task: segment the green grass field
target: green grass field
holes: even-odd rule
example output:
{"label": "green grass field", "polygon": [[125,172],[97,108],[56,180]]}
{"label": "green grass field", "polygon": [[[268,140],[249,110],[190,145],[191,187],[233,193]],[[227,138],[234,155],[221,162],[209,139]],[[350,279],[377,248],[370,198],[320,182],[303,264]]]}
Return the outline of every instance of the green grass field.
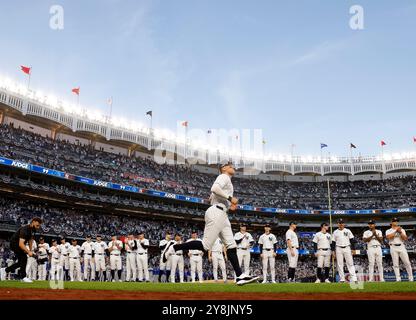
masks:
{"label": "green grass field", "polygon": [[[133,291],[156,292],[250,292],[273,293],[334,293],[341,292],[346,293],[359,292],[416,292],[416,282],[404,282],[398,283],[394,282],[376,283],[364,283],[362,289],[358,288],[354,289],[348,284],[325,284],[303,283],[256,284],[251,284],[240,287],[233,284],[223,284],[209,283],[205,284],[193,283],[176,284],[164,283],[118,283],[96,282],[65,282],[64,289],[101,290],[122,290]],[[39,281],[29,284],[23,283],[16,281],[2,281],[0,284],[0,289],[5,288],[24,288],[45,289],[49,289],[49,282],[45,281]]]}

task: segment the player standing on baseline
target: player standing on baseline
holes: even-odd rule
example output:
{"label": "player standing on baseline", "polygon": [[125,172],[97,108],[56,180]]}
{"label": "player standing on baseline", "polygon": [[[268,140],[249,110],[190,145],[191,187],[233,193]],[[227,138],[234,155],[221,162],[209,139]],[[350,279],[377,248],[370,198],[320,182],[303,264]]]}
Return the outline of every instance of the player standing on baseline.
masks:
{"label": "player standing on baseline", "polygon": [[212,248],[208,253],[208,257],[209,261],[212,261],[213,267],[213,273],[214,281],[218,283],[218,266],[220,266],[224,283],[227,283],[227,275],[225,261],[226,263],[227,259],[226,249],[222,242],[220,238],[217,238],[217,239],[212,247]]}
{"label": "player standing on baseline", "polygon": [[202,242],[196,241],[180,244],[170,244],[165,250],[162,255],[163,262],[167,261],[167,258],[170,253],[180,250],[198,250],[207,251],[211,249],[218,237],[220,237],[227,249],[228,258],[234,269],[236,276],[236,285],[242,285],[256,281],[259,278],[243,274],[239,265],[236,249],[237,245],[234,239],[230,222],[227,215],[229,211],[235,211],[237,208],[238,200],[233,197],[234,188],[231,182],[231,177],[235,175],[235,170],[232,164],[229,162],[220,166],[220,174],[215,181],[211,189],[211,194],[210,199],[211,205],[207,210],[205,214],[205,225],[204,234]]}
{"label": "player standing on baseline", "polygon": [[276,283],[275,278],[275,261],[277,246],[277,240],[274,234],[271,233],[271,226],[267,224],[264,228],[265,232],[263,235],[261,235],[258,242],[260,247],[260,256],[262,260],[263,272],[263,283],[267,283],[267,273],[268,265],[270,266],[271,280],[272,283]]}
{"label": "player standing on baseline", "polygon": [[165,282],[168,282],[170,277],[171,269],[171,256],[168,256],[166,262],[163,261],[163,253],[166,248],[170,243],[170,242],[174,240],[171,239],[171,233],[167,232],[164,239],[159,242],[159,247],[161,251],[159,270],[158,282],[161,282],[162,278],[162,275],[165,274]]}
{"label": "player standing on baseline", "polygon": [[94,281],[95,279],[95,267],[93,255],[94,248],[94,244],[91,240],[91,236],[87,234],[86,239],[86,241],[82,243],[81,250],[83,258],[84,272],[84,280],[87,281],[89,280]]}
{"label": "player standing on baseline", "polygon": [[148,267],[148,253],[147,253],[149,245],[149,240],[144,238],[144,233],[140,232],[136,241],[137,243],[137,258],[138,276],[139,282],[144,282],[142,281],[150,282],[150,277]]}
{"label": "player standing on baseline", "polygon": [[32,251],[36,254],[32,256],[27,255],[27,262],[26,271],[27,277],[33,280],[36,280],[37,278],[38,264],[36,258],[37,248],[37,244],[33,237],[27,245],[27,249],[29,249],[29,244],[31,245]]}
{"label": "player standing on baseline", "polygon": [[345,228],[345,224],[343,219],[338,219],[338,229],[334,231],[333,236],[333,242],[335,242],[335,249],[336,253],[337,267],[341,283],[345,282],[344,263],[344,258],[347,265],[348,270],[350,274],[351,281],[358,282],[352,254],[352,250],[354,250],[355,241],[354,237],[352,233],[349,229]]}
{"label": "player standing on baseline", "polygon": [[[319,283],[323,282],[330,283],[329,277],[331,258],[332,236],[328,233],[329,225],[326,223],[321,223],[321,231],[316,233],[312,241],[314,247],[315,255],[317,258],[317,278],[315,283]],[[324,273],[322,273],[322,269],[324,269]]]}
{"label": "player standing on baseline", "polygon": [[[81,254],[80,256],[81,251],[81,247],[77,244],[77,240],[73,239],[71,242],[72,245],[70,246],[68,250],[69,260],[69,271],[71,282],[78,281],[82,281],[81,268],[81,261],[80,263]],[[74,272],[76,272],[76,276],[75,278]]]}
{"label": "player standing on baseline", "polygon": [[100,272],[102,273],[104,282],[107,281],[107,275],[106,262],[105,257],[108,250],[108,246],[107,245],[102,239],[100,235],[96,235],[96,241],[94,244],[94,256],[96,271],[96,276],[95,278],[98,282],[100,279]]}
{"label": "player standing on baseline", "polygon": [[[195,282],[196,274],[196,270],[198,273],[198,279],[201,284],[203,281],[202,261],[202,257],[204,253],[204,251],[191,249],[188,254],[189,258],[190,258],[191,276],[192,282]],[[191,238],[186,242],[195,241],[201,241],[203,240],[197,238],[197,231],[192,231]]]}
{"label": "player standing on baseline", "polygon": [[386,237],[389,241],[391,257],[392,257],[393,265],[394,272],[396,277],[396,281],[401,282],[400,267],[400,258],[405,266],[406,270],[408,274],[409,281],[414,281],[413,273],[407,250],[404,243],[408,238],[406,234],[405,230],[398,225],[399,219],[395,217],[392,219],[391,228],[386,231]]}
{"label": "player standing on baseline", "polygon": [[137,279],[137,264],[136,260],[137,250],[137,243],[135,239],[134,238],[133,234],[129,234],[127,239],[125,239],[125,249],[127,253],[126,262],[126,281],[135,282]]}
{"label": "player standing on baseline", "polygon": [[69,280],[69,263],[68,252],[70,245],[70,244],[66,242],[65,238],[61,237],[60,242],[59,248],[60,254],[60,269],[59,267],[60,275],[60,280]]}
{"label": "player standing on baseline", "polygon": [[[180,284],[184,282],[184,265],[183,250],[176,250],[175,252],[171,252],[172,265],[171,266],[171,273],[170,277],[171,277],[170,281],[175,284],[176,269],[178,268]],[[175,234],[175,240],[173,244],[178,245],[182,244],[181,235],[177,234]]]}
{"label": "player standing on baseline", "polygon": [[[6,268],[0,268],[0,280],[2,281],[6,280],[6,274],[13,272],[20,267],[18,276],[22,282],[26,282],[29,283],[33,281],[26,276],[26,272],[27,256],[33,256],[34,254],[31,243],[31,239],[33,238],[34,234],[40,227],[43,219],[36,217],[31,220],[30,224],[20,227],[13,235],[10,240],[10,248],[15,254],[17,258],[17,262],[10,266]],[[25,247],[27,242],[29,244],[29,248]]]}
{"label": "player standing on baseline", "polygon": [[299,252],[298,254],[299,243],[297,235],[295,231],[297,227],[297,223],[293,221],[289,223],[289,228],[286,233],[285,237],[287,245],[287,253],[289,265],[288,272],[288,282],[294,282],[295,280],[295,274],[298,262],[298,258]]}
{"label": "player standing on baseline", "polygon": [[121,241],[117,240],[117,236],[112,236],[111,240],[108,245],[108,250],[110,253],[110,265],[112,282],[115,282],[115,271],[117,270],[118,277],[118,281],[122,283],[121,277],[122,271],[122,267],[121,252],[123,245]]}
{"label": "player standing on baseline", "polygon": [[51,246],[48,251],[51,256],[50,263],[50,272],[49,270],[50,276],[50,280],[54,280],[52,281],[58,280],[60,276],[60,271],[59,273],[60,267],[60,250],[56,240],[52,238]]}
{"label": "player standing on baseline", "polygon": [[384,282],[383,263],[383,259],[382,250],[381,246],[383,242],[383,235],[381,230],[376,230],[375,223],[374,219],[368,222],[369,229],[364,232],[363,237],[363,241],[367,243],[367,252],[369,263],[369,282],[374,282],[374,269],[375,263],[376,261],[380,279],[379,282]]}
{"label": "player standing on baseline", "polygon": [[45,242],[44,238],[40,236],[39,241],[37,248],[37,254],[38,274],[38,280],[40,280],[45,281],[47,277],[47,264],[48,260],[49,244]]}
{"label": "player standing on baseline", "polygon": [[247,230],[247,226],[244,224],[240,224],[240,231],[234,235],[234,239],[237,244],[237,254],[240,266],[245,274],[249,274],[250,267],[250,263],[251,255],[250,250],[254,243],[254,240],[251,234]]}

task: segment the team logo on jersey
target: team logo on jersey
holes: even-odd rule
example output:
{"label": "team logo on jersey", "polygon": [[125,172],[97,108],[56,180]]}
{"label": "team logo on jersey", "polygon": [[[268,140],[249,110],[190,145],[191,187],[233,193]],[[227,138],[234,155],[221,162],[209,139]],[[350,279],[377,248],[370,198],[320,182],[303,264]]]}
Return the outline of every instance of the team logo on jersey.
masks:
{"label": "team logo on jersey", "polygon": [[330,235],[328,235],[326,236],[327,240],[330,240]]}
{"label": "team logo on jersey", "polygon": [[348,237],[346,236],[348,236],[348,232],[345,231],[344,234],[344,236]]}
{"label": "team logo on jersey", "polygon": [[269,239],[271,242],[273,240],[272,236],[270,236]]}

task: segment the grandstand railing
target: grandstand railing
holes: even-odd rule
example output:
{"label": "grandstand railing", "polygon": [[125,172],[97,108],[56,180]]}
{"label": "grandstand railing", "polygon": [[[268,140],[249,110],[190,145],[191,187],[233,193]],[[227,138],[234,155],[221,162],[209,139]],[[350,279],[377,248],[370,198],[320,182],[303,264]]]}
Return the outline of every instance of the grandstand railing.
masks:
{"label": "grandstand railing", "polygon": [[236,155],[227,154],[219,150],[214,150],[207,148],[195,147],[194,143],[177,141],[173,138],[159,136],[148,128],[131,129],[112,123],[111,119],[94,119],[87,113],[81,114],[73,112],[61,101],[56,99],[52,100],[35,92],[16,86],[12,89],[0,83],[0,103],[20,112],[24,115],[32,115],[59,123],[75,132],[88,132],[102,136],[108,140],[124,141],[140,145],[151,150],[156,149],[166,150],[190,161],[198,161],[205,164],[215,164],[225,159],[232,159],[238,168],[254,169],[264,172],[276,171],[294,175],[299,174],[311,173],[319,175],[337,174],[344,174],[351,175],[369,172],[385,173],[403,170],[416,170],[416,155],[412,153],[407,154],[364,157],[310,157],[293,156],[288,157],[278,156],[270,156],[259,158],[251,158],[240,153]]}
{"label": "grandstand railing", "polygon": [[[52,176],[56,178],[68,180],[97,187],[115,190],[122,192],[128,192],[137,193],[153,197],[163,198],[192,203],[209,204],[208,200],[196,197],[143,188],[92,179],[85,177],[79,176],[64,172],[43,167],[23,162],[2,157],[0,157],[0,165],[26,170],[47,176]],[[269,208],[263,207],[258,207],[241,204],[237,206],[239,210],[255,212],[261,212],[275,214],[294,214],[303,215],[320,214],[329,215],[330,213],[334,215],[343,215],[347,214],[351,215],[358,214],[389,214],[412,213],[416,212],[416,207],[402,208],[380,209],[348,210],[318,210],[296,209]]]}

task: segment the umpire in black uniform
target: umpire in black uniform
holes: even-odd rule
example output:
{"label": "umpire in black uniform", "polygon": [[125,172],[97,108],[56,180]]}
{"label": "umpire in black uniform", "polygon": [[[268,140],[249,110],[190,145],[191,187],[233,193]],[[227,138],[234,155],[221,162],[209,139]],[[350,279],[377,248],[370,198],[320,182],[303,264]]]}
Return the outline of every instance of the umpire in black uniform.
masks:
{"label": "umpire in black uniform", "polygon": [[[12,237],[10,241],[10,246],[11,250],[15,253],[18,260],[17,262],[9,267],[0,269],[0,279],[5,281],[5,275],[10,272],[14,272],[19,267],[19,278],[24,282],[32,282],[32,280],[26,277],[26,272],[27,256],[33,257],[34,253],[32,250],[32,239],[34,238],[34,234],[36,230],[40,229],[42,222],[41,218],[36,217],[32,219],[30,224],[20,227],[17,231]],[[28,242],[29,246],[29,249],[25,247]]]}

